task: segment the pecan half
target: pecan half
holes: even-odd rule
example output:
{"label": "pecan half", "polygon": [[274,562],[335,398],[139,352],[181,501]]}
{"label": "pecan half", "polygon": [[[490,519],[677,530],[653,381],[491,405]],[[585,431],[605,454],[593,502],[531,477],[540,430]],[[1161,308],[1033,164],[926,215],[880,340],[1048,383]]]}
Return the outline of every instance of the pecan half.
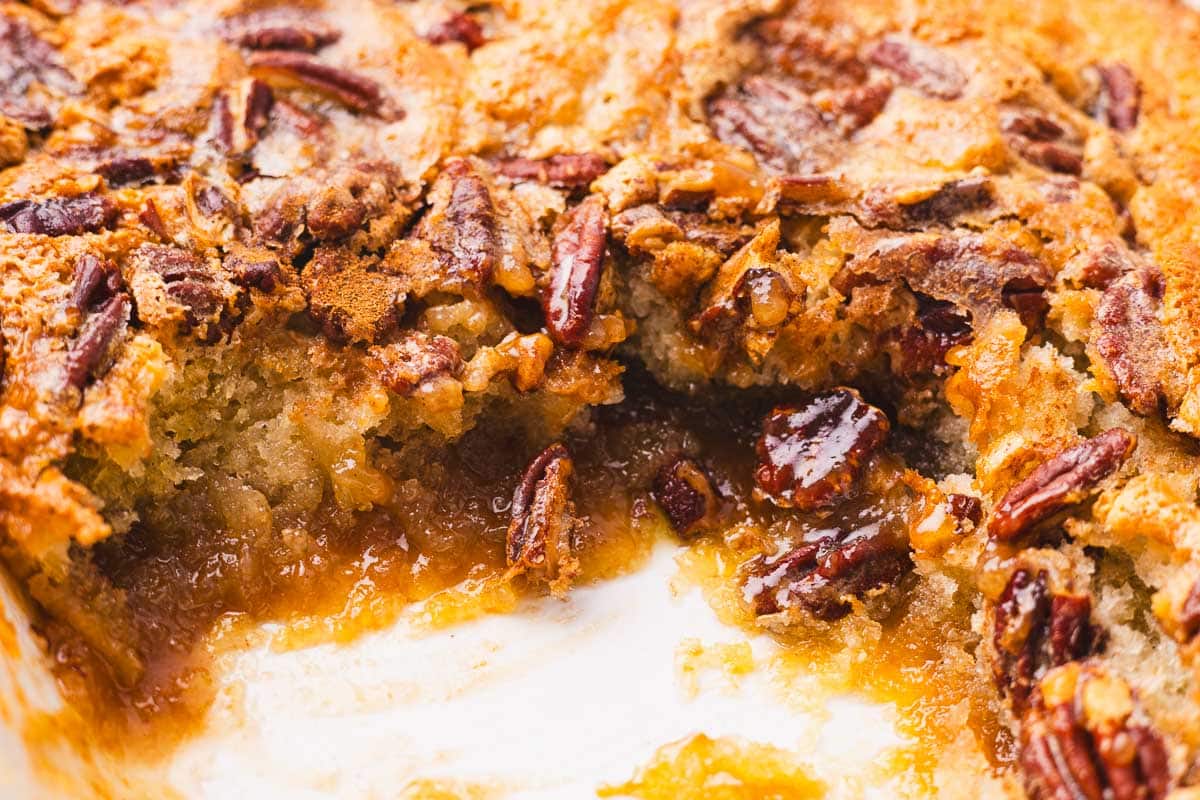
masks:
{"label": "pecan half", "polygon": [[117,336],[129,319],[130,305],[128,296],[123,292],[111,296],[88,314],[78,336],[68,349],[65,370],[65,381],[68,386],[81,390],[96,376],[96,372]]}
{"label": "pecan half", "polygon": [[0,222],[10,233],[39,234],[51,236],[76,236],[112,227],[120,213],[115,204],[106,197],[93,193],[86,193],[72,197],[52,198],[40,201],[24,200],[15,201],[0,205]]}
{"label": "pecan half", "polygon": [[76,260],[70,306],[85,316],[78,336],[68,349],[65,373],[65,381],[68,386],[82,390],[95,373],[123,325],[128,321],[130,305],[119,269],[111,262],[90,254],[84,254]]}
{"label": "pecan half", "polygon": [[778,173],[806,174],[832,169],[848,135],[870,123],[882,111],[892,93],[893,81],[888,77],[872,73],[859,58],[857,43],[832,31],[823,31],[798,15],[764,21],[749,30],[750,45],[765,56],[766,72],[750,76],[708,100],[710,124],[719,139],[751,150],[765,168]]}
{"label": "pecan half", "polygon": [[788,320],[795,295],[787,281],[778,271],[764,267],[751,267],[743,272],[725,293],[715,297],[693,321],[693,328],[708,338],[723,338],[732,335],[738,325],[749,322],[757,329],[768,330],[780,327]]}
{"label": "pecan half", "polygon": [[165,241],[170,238],[165,225],[152,199],[147,199],[146,203],[142,210],[138,213],[138,219],[143,225],[160,239]]}
{"label": "pecan half", "polygon": [[[410,236],[394,242],[388,254],[388,270],[404,278],[406,291],[419,298],[431,292],[449,292],[464,296],[476,296],[485,291],[494,278],[502,285],[504,276],[495,276],[496,269],[502,266],[501,257],[507,254],[504,243],[512,244],[511,216],[502,220],[494,199],[491,186],[471,159],[453,159],[447,162],[430,189],[426,201],[429,206]],[[548,243],[538,240],[543,247],[541,263],[548,261]],[[518,251],[512,258],[519,258],[525,254]]]}
{"label": "pecan half", "polygon": [[271,108],[275,103],[275,95],[271,93],[271,88],[260,80],[251,80],[246,85],[244,102],[241,103],[241,126],[248,137],[257,137],[262,132],[270,118]]}
{"label": "pecan half", "polygon": [[70,307],[84,313],[107,301],[123,288],[122,276],[116,265],[89,253],[81,256],[77,259],[74,270]]}
{"label": "pecan half", "polygon": [[1093,667],[1072,664],[1053,670],[1042,681],[1030,707],[1021,718],[1019,761],[1030,800],[1164,800],[1173,786],[1168,754],[1161,736],[1147,724],[1137,721],[1142,714],[1126,683]]}
{"label": "pecan half", "polygon": [[902,83],[932,97],[945,100],[953,100],[960,97],[967,82],[966,76],[953,58],[939,50],[917,41],[890,36],[877,43],[869,52],[867,58],[869,62],[889,71]]}
{"label": "pecan half", "polygon": [[[973,233],[947,232],[948,233],[868,234],[863,246],[870,247],[867,255],[854,258],[848,265],[849,272],[856,280],[868,275],[870,279],[886,282],[902,281],[915,291],[937,300],[950,302],[970,312],[976,325],[1005,307],[1015,307],[1018,312],[1026,311],[1026,326],[1039,324],[1036,313],[1042,288],[1053,283],[1053,273],[1031,254],[1004,241]],[[839,276],[838,283],[848,283]]]}
{"label": "pecan half", "polygon": [[1001,298],[1004,306],[1016,311],[1023,325],[1032,332],[1042,328],[1050,306],[1044,292],[1044,286],[1034,277],[1020,277],[1009,281],[1001,287]]}
{"label": "pecan half", "polygon": [[482,28],[474,16],[465,12],[453,12],[448,17],[432,26],[426,33],[424,37],[430,43],[438,45],[454,42],[463,44],[469,52],[484,45],[486,41]]}
{"label": "pecan half", "polygon": [[554,238],[550,276],[543,293],[543,302],[548,330],[558,343],[571,347],[580,346],[590,327],[594,316],[596,296],[607,245],[607,217],[603,200],[594,194],[569,212]]}
{"label": "pecan half", "polygon": [[423,385],[440,377],[452,377],[460,370],[463,363],[458,343],[449,337],[413,332],[400,341],[381,347],[372,348],[371,353],[379,374],[381,383],[401,396],[410,396]]}
{"label": "pecan half", "polygon": [[496,264],[499,242],[495,209],[488,187],[467,161],[459,159],[449,163],[443,173],[451,180],[451,187],[444,213],[448,225],[444,236],[434,236],[433,247],[450,272],[468,279],[473,284],[481,287],[489,282]]}
{"label": "pecan half", "polygon": [[543,159],[511,158],[498,161],[496,167],[498,172],[511,179],[521,181],[534,181],[547,184],[557,188],[574,189],[584,188],[607,171],[608,165],[601,156],[591,153],[580,154],[559,154]]}
{"label": "pecan half", "polygon": [[303,230],[307,208],[304,195],[286,184],[278,188],[267,201],[265,208],[253,218],[253,233],[256,240],[282,245],[294,256],[298,254],[301,248],[298,240]]}
{"label": "pecan half", "polygon": [[37,82],[65,92],[72,92],[78,89],[76,81],[63,66],[56,50],[38,35],[26,20],[0,13],[0,113],[16,120],[30,130],[41,130],[49,127],[52,121],[51,112],[27,98],[28,90]]}
{"label": "pecan half", "polygon": [[269,122],[270,113],[274,103],[274,96],[270,87],[265,82],[255,79],[249,79],[241,82],[231,89],[220,94],[215,101],[213,109],[216,142],[223,152],[236,155],[245,154],[256,144]]}
{"label": "pecan half", "polygon": [[988,528],[991,538],[1004,541],[1016,538],[1050,516],[1087,498],[1099,482],[1115,472],[1131,455],[1137,444],[1136,436],[1123,429],[1113,428],[1063,451],[1039,466],[1027,477],[1012,487],[995,506]]}
{"label": "pecan half", "polygon": [[1122,400],[1137,414],[1148,416],[1160,412],[1165,397],[1162,377],[1169,371],[1168,348],[1159,316],[1164,288],[1161,274],[1155,268],[1143,267],[1134,270],[1113,281],[1104,292],[1097,306],[1095,317],[1097,332],[1095,340],[1096,351],[1112,373]]}
{"label": "pecan half", "polygon": [[1095,652],[1101,641],[1101,633],[1090,621],[1091,601],[1088,595],[1050,593],[1045,570],[1034,573],[1022,568],[1013,572],[995,608],[993,631],[993,644],[997,655],[992,669],[995,682],[1010,698],[1014,708],[1019,713],[1026,708],[1034,687],[1049,669],[1069,662],[1083,659]]}
{"label": "pecan half", "polygon": [[209,280],[185,279],[167,284],[166,291],[168,296],[182,305],[185,310],[185,328],[197,331],[197,337],[203,344],[213,344],[220,340],[232,327],[229,317],[225,295],[215,283]]}
{"label": "pecan half", "polygon": [[729,257],[753,238],[754,231],[751,227],[737,224],[711,221],[704,212],[669,212],[669,217],[680,226],[685,240],[711,249],[725,257]]}
{"label": "pecan half", "polygon": [[947,503],[950,514],[958,520],[961,528],[962,523],[969,523],[973,527],[978,527],[983,517],[983,511],[980,499],[971,495],[952,493],[947,495]]}
{"label": "pecan half", "polygon": [[718,493],[704,467],[690,457],[679,455],[663,465],[657,473],[651,491],[651,496],[665,512],[670,523],[678,534],[685,537],[714,528],[719,521],[721,503]]}
{"label": "pecan half", "polygon": [[117,186],[143,183],[153,179],[157,171],[155,164],[147,158],[141,157],[122,157],[114,158],[101,164],[96,167],[96,173],[101,175],[110,186]]}
{"label": "pecan half", "polygon": [[378,83],[360,74],[321,62],[307,53],[275,50],[252,53],[248,63],[252,75],[278,88],[301,88],[318,92],[357,112],[387,119],[395,116],[396,111]]}
{"label": "pecan half", "polygon": [[1114,242],[1108,242],[1096,248],[1087,251],[1075,259],[1068,268],[1070,276],[1084,287],[1105,290],[1121,276],[1136,269],[1138,265],[1126,247]]}
{"label": "pecan half", "polygon": [[1075,175],[1082,173],[1083,159],[1082,137],[1075,131],[1040,112],[1030,109],[1008,109],[1001,113],[1001,128],[1010,147],[1027,160],[1050,171]]}
{"label": "pecan half", "polygon": [[53,124],[54,118],[50,111],[44,107],[10,99],[0,95],[0,115],[16,120],[26,131],[37,132],[47,131]]}
{"label": "pecan half", "polygon": [[233,282],[245,288],[254,288],[264,292],[270,292],[283,283],[284,277],[283,265],[278,256],[273,252],[265,248],[252,248],[240,245],[233,245],[222,263],[229,273]]}
{"label": "pecan half", "polygon": [[285,99],[277,99],[272,104],[270,117],[284,127],[307,139],[318,141],[328,141],[327,130],[330,124],[327,118],[309,109],[303,108]]}
{"label": "pecan half", "polygon": [[952,348],[969,342],[974,337],[970,317],[960,311],[951,303],[934,299],[922,294],[917,294],[917,312],[912,324],[893,334],[892,345],[889,349],[892,373],[908,378],[926,375],[939,375],[947,372],[946,355]]}
{"label": "pecan half", "polygon": [[623,245],[631,254],[640,255],[653,254],[667,247],[671,242],[686,241],[711,249],[727,258],[753,238],[753,228],[735,223],[711,221],[705,212],[690,212],[665,210],[653,204],[633,206],[617,214],[612,220],[611,231],[615,241]]}
{"label": "pecan half", "polygon": [[196,208],[204,215],[209,217],[226,213],[229,209],[231,204],[229,200],[218,187],[209,185],[198,188],[194,197]]}
{"label": "pecan half", "polygon": [[1200,634],[1200,580],[1197,580],[1192,586],[1181,607],[1179,618],[1180,629],[1185,641],[1190,641]]}
{"label": "pecan half", "polygon": [[242,47],[255,50],[289,50],[313,52],[338,41],[341,37],[341,32],[329,26],[310,22],[296,22],[294,23],[268,24],[252,27],[245,27],[233,34],[232,39]]}
{"label": "pecan half", "polygon": [[869,79],[869,72],[866,64],[859,60],[856,43],[829,30],[822,30],[800,14],[766,19],[751,29],[749,39],[764,53],[769,64],[792,80],[805,91],[812,92],[824,89],[853,88]]}
{"label": "pecan half", "polygon": [[[164,295],[183,309],[183,329],[193,333],[202,344],[213,344],[230,333],[237,321],[235,310],[237,292],[231,284],[211,269],[202,258],[186,250],[174,246],[146,244],[132,254],[131,261],[135,272],[155,272],[161,277]],[[142,302],[146,296],[138,294],[139,318],[144,312],[169,317],[170,313],[143,307]]]}
{"label": "pecan half", "polygon": [[754,154],[764,168],[780,173],[812,173],[821,171],[827,160],[827,127],[819,111],[808,96],[794,86],[784,81],[763,76],[752,76],[734,87],[711,98],[707,105],[710,125],[717,138],[726,143],[745,148]]}
{"label": "pecan half", "polygon": [[556,443],[549,446],[531,461],[514,493],[506,543],[506,558],[512,572],[532,574],[549,582],[554,592],[562,592],[578,570],[578,563],[572,554],[575,530],[578,526],[570,486],[574,468],[573,460],[565,445]]}
{"label": "pecan half", "polygon": [[977,211],[990,207],[994,201],[992,182],[988,177],[973,176],[947,183],[941,187],[930,197],[912,204],[901,205],[900,210],[904,221],[909,224],[923,225],[938,223],[947,225],[962,214]]}
{"label": "pecan half", "polygon": [[779,506],[810,510],[832,506],[850,492],[870,459],[886,440],[890,427],[886,414],[870,405],[853,389],[841,388],[815,397],[803,406],[777,407],[765,420],[762,434],[756,446],[759,463],[755,473],[756,483],[771,501]]}
{"label": "pecan half", "polygon": [[774,615],[796,609],[803,610],[817,619],[831,622],[851,612],[851,598],[862,599],[869,594],[894,586],[913,566],[907,540],[895,530],[883,525],[876,524],[805,543],[777,558],[757,557],[743,568],[743,594],[756,616]]}
{"label": "pecan half", "polygon": [[324,242],[340,239],[350,236],[363,226],[371,209],[364,195],[370,184],[369,178],[356,170],[326,183],[308,199],[304,221],[313,239]]}
{"label": "pecan half", "polygon": [[184,249],[168,245],[144,245],[132,254],[135,269],[146,269],[157,273],[162,276],[164,282],[169,283],[187,279],[202,280],[209,276],[208,268],[200,257]]}
{"label": "pecan half", "polygon": [[664,248],[670,243],[684,238],[683,226],[660,207],[654,204],[643,204],[626,209],[616,214],[612,219],[611,230],[614,240],[633,254],[641,255],[653,253]]}
{"label": "pecan half", "polygon": [[844,135],[848,135],[869,124],[883,111],[893,91],[893,83],[888,79],[875,79],[859,86],[833,91],[822,91],[813,95],[813,101],[826,119],[835,123],[832,129]]}
{"label": "pecan half", "polygon": [[1096,119],[1106,122],[1110,127],[1119,132],[1127,132],[1136,127],[1140,110],[1141,92],[1138,82],[1132,71],[1126,64],[1119,62],[1096,65],[1095,69],[1098,76],[1100,85],[1095,102],[1092,108],[1092,114]]}

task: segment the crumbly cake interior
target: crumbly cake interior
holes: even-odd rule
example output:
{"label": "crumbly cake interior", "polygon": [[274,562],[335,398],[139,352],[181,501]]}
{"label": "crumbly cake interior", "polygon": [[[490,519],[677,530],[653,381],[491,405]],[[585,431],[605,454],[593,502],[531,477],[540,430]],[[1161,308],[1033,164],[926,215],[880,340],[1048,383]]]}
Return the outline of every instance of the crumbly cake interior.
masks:
{"label": "crumbly cake interior", "polygon": [[[234,621],[290,620],[301,640],[344,640],[423,599],[442,622],[628,571],[664,536],[687,544],[682,573],[701,583],[720,618],[777,637],[797,664],[899,705],[920,752],[901,768],[918,796],[970,781],[984,794],[1052,799],[1192,798],[1199,782],[1200,436],[1200,200],[1199,16],[1167,0],[1023,4],[953,0],[597,0],[206,2],[36,0],[0,3],[0,555],[28,591],[62,684],[93,724],[125,734],[200,715],[212,690],[204,641]],[[698,759],[734,759],[729,745],[680,749],[663,793]]]}

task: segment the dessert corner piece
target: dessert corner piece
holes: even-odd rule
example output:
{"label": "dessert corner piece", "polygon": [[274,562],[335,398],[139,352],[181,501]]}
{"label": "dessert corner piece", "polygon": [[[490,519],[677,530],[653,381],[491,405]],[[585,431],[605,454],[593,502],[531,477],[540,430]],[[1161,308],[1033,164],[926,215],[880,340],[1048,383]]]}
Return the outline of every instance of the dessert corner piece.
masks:
{"label": "dessert corner piece", "polygon": [[388,622],[400,607],[450,590],[487,598],[553,593],[633,568],[660,532],[724,565],[718,612],[804,656],[862,647],[866,691],[901,685],[927,705],[913,731],[935,751],[929,785],[967,773],[1001,797],[1183,799],[1198,780],[1200,648],[1198,314],[1193,275],[1200,260],[1198,86],[1188,56],[1200,43],[1200,17],[1166,0],[1037,4],[607,0],[593,4],[319,3],[82,3],[0,3],[0,556],[37,606],[39,627],[70,696],[119,720],[147,722],[205,702],[207,640],[223,619],[323,619],[335,639]]}

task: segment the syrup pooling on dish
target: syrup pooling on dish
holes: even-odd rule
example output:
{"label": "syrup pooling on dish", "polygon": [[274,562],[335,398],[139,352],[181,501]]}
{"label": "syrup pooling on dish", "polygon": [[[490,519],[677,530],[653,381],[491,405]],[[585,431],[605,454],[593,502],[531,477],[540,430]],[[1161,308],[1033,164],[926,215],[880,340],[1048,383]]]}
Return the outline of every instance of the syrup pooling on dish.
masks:
{"label": "syrup pooling on dish", "polygon": [[794,754],[768,746],[728,738],[714,739],[700,734],[660,748],[648,764],[642,767],[634,777],[624,784],[602,788],[598,796],[635,797],[644,800],[665,800],[669,798],[719,798],[723,800],[750,800],[763,797],[776,797],[782,800],[803,800],[824,796],[824,786],[812,777]]}

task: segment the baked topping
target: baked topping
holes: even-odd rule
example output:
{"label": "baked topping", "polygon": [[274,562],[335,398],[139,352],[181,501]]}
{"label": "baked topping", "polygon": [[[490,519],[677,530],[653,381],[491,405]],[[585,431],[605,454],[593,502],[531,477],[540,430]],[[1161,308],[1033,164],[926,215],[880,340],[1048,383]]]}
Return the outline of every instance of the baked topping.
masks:
{"label": "baked topping", "polygon": [[376,342],[395,330],[398,320],[398,310],[403,307],[405,298],[399,278],[381,270],[379,264],[368,258],[348,257],[338,250],[322,248],[317,250],[311,262],[306,266],[301,279],[309,300],[309,311],[320,324],[325,334],[334,340]]}
{"label": "baked topping", "polygon": [[64,67],[56,50],[35,32],[27,21],[11,16],[0,14],[0,88],[0,113],[18,120],[27,128],[37,130],[49,127],[52,121],[50,110],[30,96],[30,89],[39,83],[61,90],[70,91],[77,88],[74,78]]}

